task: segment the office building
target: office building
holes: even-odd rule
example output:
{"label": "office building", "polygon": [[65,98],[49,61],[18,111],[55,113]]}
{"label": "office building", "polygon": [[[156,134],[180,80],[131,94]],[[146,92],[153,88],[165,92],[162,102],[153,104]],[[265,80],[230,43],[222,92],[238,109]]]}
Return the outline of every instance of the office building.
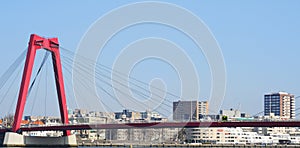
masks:
{"label": "office building", "polygon": [[265,116],[269,116],[273,114],[281,119],[294,119],[295,117],[295,99],[294,95],[284,92],[280,92],[278,93],[265,94],[264,97],[264,114]]}
{"label": "office building", "polygon": [[241,116],[241,112],[238,110],[230,108],[232,109],[228,110],[220,110],[220,114],[222,118],[222,116],[226,116],[230,119],[231,118],[240,118]]}
{"label": "office building", "polygon": [[133,120],[132,121],[136,119],[140,119],[141,115],[140,116],[140,112],[137,112],[129,111],[129,109],[125,109],[121,112],[117,112],[113,113],[115,114],[115,119],[129,120]]}
{"label": "office building", "polygon": [[173,102],[173,120],[176,121],[186,121],[199,120],[200,115],[207,115],[208,113],[208,102],[206,101],[176,101],[178,102]]}
{"label": "office building", "polygon": [[199,108],[198,111],[199,109],[199,114],[202,115],[208,115],[208,111],[209,107],[208,105],[208,101],[199,101],[198,104]]}

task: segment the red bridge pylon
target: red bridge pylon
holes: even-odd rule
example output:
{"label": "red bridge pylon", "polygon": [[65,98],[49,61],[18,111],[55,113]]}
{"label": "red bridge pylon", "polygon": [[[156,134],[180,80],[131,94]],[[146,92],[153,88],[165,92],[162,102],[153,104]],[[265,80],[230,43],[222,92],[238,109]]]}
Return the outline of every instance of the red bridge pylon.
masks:
{"label": "red bridge pylon", "polygon": [[[32,68],[33,68],[36,51],[40,49],[44,49],[50,51],[52,56],[54,72],[56,85],[57,94],[58,98],[61,117],[61,119],[63,124],[68,124],[68,115],[66,103],[66,99],[64,85],[60,55],[59,48],[58,38],[44,38],[34,34],[32,34],[30,38],[24,69],[18,99],[14,119],[12,130],[13,132],[17,132],[20,128],[22,118],[24,110],[26,99],[27,98],[29,85],[32,72]],[[64,136],[68,136],[70,135],[70,131],[64,131]]]}

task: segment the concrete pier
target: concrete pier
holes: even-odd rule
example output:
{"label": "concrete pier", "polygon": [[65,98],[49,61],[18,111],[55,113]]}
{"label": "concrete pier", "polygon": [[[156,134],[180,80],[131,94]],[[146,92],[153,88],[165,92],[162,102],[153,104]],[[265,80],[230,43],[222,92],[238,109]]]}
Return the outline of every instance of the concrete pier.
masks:
{"label": "concrete pier", "polygon": [[3,146],[13,147],[22,146],[52,146],[50,147],[59,146],[69,146],[74,147],[78,146],[77,143],[76,136],[74,135],[67,136],[61,137],[46,137],[28,136],[24,136],[16,133],[10,132],[6,132],[5,135],[3,143]]}

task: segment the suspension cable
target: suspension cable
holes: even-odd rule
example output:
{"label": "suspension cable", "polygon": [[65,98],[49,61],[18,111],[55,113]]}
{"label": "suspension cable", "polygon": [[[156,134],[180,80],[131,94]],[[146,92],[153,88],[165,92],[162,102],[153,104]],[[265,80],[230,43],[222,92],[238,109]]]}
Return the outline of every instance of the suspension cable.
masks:
{"label": "suspension cable", "polygon": [[22,65],[21,62],[24,61],[25,57],[26,50],[24,50],[13,63],[13,64],[10,65],[10,66],[0,78],[0,89],[2,89],[2,88],[7,81],[15,70],[16,70],[18,66]]}
{"label": "suspension cable", "polygon": [[45,63],[49,56],[50,52],[46,50],[44,57],[42,61],[36,74],[29,88],[27,96],[29,96],[29,95],[31,92],[33,86],[35,82],[38,75],[40,74],[41,70],[43,67]]}

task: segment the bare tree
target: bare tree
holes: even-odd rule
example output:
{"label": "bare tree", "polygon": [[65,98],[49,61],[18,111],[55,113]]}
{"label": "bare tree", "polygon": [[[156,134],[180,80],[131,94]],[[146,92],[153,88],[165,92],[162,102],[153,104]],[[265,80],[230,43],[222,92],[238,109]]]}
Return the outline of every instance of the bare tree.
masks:
{"label": "bare tree", "polygon": [[6,115],[3,119],[3,126],[4,126],[8,128],[12,127],[14,119],[14,115],[12,114],[8,114],[10,115]]}

